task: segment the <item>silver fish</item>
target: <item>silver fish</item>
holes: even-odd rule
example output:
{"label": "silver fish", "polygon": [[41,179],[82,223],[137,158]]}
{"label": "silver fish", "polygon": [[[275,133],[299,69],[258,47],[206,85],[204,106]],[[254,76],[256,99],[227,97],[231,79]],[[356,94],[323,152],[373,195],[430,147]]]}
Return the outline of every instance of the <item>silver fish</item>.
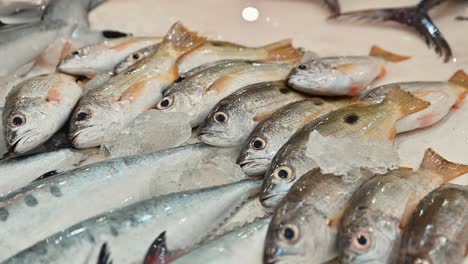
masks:
{"label": "silver fish", "polygon": [[70,114],[83,93],[82,87],[77,83],[75,78],[67,75],[55,73],[53,74],[36,76],[20,83],[14,87],[7,96],[3,116],[4,131],[8,146],[13,153],[24,153],[37,147],[53,136],[67,121]]}
{"label": "silver fish", "polygon": [[[271,219],[272,218],[268,217],[262,219],[258,219],[252,222],[229,232],[198,247],[172,262],[170,263],[179,264],[191,263],[195,264],[212,263],[235,264],[239,263],[252,264],[262,263],[262,253],[267,229]],[[171,242],[171,234],[167,233],[170,244]]]}
{"label": "silver fish", "polygon": [[117,75],[123,72],[131,66],[144,59],[148,57],[152,54],[159,48],[159,44],[155,44],[157,45],[153,45],[145,47],[128,55],[127,57],[121,60],[120,61],[120,62],[116,64],[113,70],[113,73]]}
{"label": "silver fish", "polygon": [[453,179],[468,172],[468,165],[457,164],[446,160],[431,149],[427,149],[421,167],[418,171],[399,170],[390,172],[386,175],[375,177],[364,184],[354,193],[346,210],[343,215],[338,239],[338,244],[340,263],[363,263],[367,262],[394,263],[397,259],[401,233],[401,228],[404,228],[420,200],[431,191]]}
{"label": "silver fish", "polygon": [[26,186],[34,180],[43,175],[52,174],[56,174],[76,168],[85,160],[93,154],[89,151],[78,151],[71,149],[61,149],[58,150],[5,160],[0,161],[0,196],[4,196],[17,189]]}
{"label": "silver fish", "polygon": [[[4,238],[8,234],[19,234],[28,233],[28,236],[15,236],[2,240],[0,247],[0,261],[5,259],[62,229],[78,222],[109,210],[123,206],[152,197],[178,191],[188,190],[197,187],[203,187],[230,182],[229,177],[233,177],[233,171],[216,167],[213,160],[220,156],[226,157],[232,150],[225,148],[221,149],[211,147],[201,144],[196,144],[148,154],[113,159],[99,162],[34,183],[0,198],[0,211],[2,226],[0,233]],[[93,201],[93,207],[82,200]],[[183,184],[179,182],[189,182],[193,184]],[[213,173],[217,178],[210,177]]]}
{"label": "silver fish", "polygon": [[171,245],[177,248],[186,248],[202,240],[248,199],[258,194],[261,182],[253,180],[246,180],[230,184],[153,198],[107,213],[83,221],[38,243],[7,260],[3,263],[85,263],[90,259],[98,259],[99,245],[106,243],[112,251],[111,259],[117,263],[142,263],[147,247],[153,239],[155,235],[165,231],[171,235]]}
{"label": "silver fish", "polygon": [[322,174],[318,168],[307,173],[296,182],[275,211],[267,233],[264,255],[264,263],[321,263],[331,259],[337,255],[336,243],[340,218],[351,196],[356,189],[374,175],[368,171],[363,171],[363,176],[352,182],[346,181],[342,178],[331,174]]}
{"label": "silver fish", "polygon": [[266,171],[276,153],[287,141],[290,137],[302,127],[311,122],[320,116],[338,108],[350,102],[347,100],[324,100],[320,98],[312,98],[292,103],[279,110],[263,121],[258,124],[248,138],[244,147],[239,154],[237,162],[246,174],[253,176],[263,175]]}
{"label": "silver fish", "polygon": [[419,263],[463,263],[465,258],[468,241],[468,187],[452,184],[447,184],[440,187],[429,194],[419,203],[403,233],[401,242],[400,253],[400,263],[406,263],[410,264]]}
{"label": "silver fish", "polygon": [[70,120],[69,139],[76,148],[85,148],[99,146],[112,123],[116,123],[124,127],[141,113],[153,107],[161,98],[162,91],[177,78],[178,74],[176,62],[179,57],[205,43],[205,39],[192,32],[188,31],[182,24],[176,23],[171,27],[157,51],[149,57],[134,65],[126,71],[112,78],[101,86],[91,90],[80,100]]}
{"label": "silver fish", "polygon": [[277,63],[242,61],[233,61],[231,62],[221,63],[192,75],[191,76],[170,85],[163,94],[161,101],[157,104],[156,108],[163,111],[174,112],[183,112],[191,116],[191,123],[192,127],[196,127],[202,122],[209,112],[220,100],[246,86],[262,82],[284,80],[291,69],[294,65],[287,63]]}
{"label": "silver fish", "polygon": [[157,44],[162,41],[162,37],[124,37],[126,38],[121,38],[106,40],[100,43],[89,45],[74,51],[63,59],[58,66],[58,70],[65,73],[76,75],[94,76],[94,75],[105,72],[112,72],[117,64],[129,56],[143,48]]}
{"label": "silver fish", "polygon": [[353,96],[358,95],[363,91],[375,80],[384,76],[386,72],[385,67],[386,60],[397,61],[408,59],[407,57],[392,54],[374,46],[371,51],[371,56],[326,57],[316,59],[302,63],[292,70],[288,78],[288,83],[291,87],[300,91],[314,95],[342,95]]}
{"label": "silver fish", "polygon": [[306,96],[291,89],[283,82],[267,82],[265,83],[254,84],[241,89],[223,99],[217,103],[199,127],[198,132],[198,136],[201,141],[207,144],[223,147],[240,146],[246,141],[248,136],[259,122],[267,118],[276,111],[281,108],[290,103],[305,99]]}

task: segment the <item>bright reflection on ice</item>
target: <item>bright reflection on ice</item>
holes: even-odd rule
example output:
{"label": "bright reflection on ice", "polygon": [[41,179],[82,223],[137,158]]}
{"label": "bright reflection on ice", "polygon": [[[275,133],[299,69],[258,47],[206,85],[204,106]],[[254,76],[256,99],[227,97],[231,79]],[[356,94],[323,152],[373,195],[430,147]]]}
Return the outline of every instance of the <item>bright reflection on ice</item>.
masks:
{"label": "bright reflection on ice", "polygon": [[243,19],[247,21],[252,22],[257,20],[259,16],[259,12],[257,8],[253,7],[247,7],[243,9],[242,14]]}

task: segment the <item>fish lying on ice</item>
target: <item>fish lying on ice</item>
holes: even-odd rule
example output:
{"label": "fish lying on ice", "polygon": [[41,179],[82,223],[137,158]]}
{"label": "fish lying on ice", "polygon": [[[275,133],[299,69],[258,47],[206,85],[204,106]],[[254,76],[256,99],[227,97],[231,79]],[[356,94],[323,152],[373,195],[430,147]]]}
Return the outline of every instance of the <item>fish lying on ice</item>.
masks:
{"label": "fish lying on ice", "polygon": [[468,241],[468,187],[452,184],[446,184],[433,191],[421,200],[404,230],[401,241],[401,245],[399,255],[400,263],[460,263],[464,263]]}
{"label": "fish lying on ice", "polygon": [[401,230],[407,225],[409,218],[417,206],[418,202],[427,194],[441,185],[468,172],[468,165],[454,163],[446,160],[429,148],[425,153],[420,169],[416,171],[392,171],[385,175],[375,177],[364,184],[353,195],[348,206],[343,215],[338,238],[339,259],[341,263],[359,263],[377,261],[381,263],[394,263],[398,258],[398,252],[401,236]]}
{"label": "fish lying on ice", "polygon": [[116,263],[142,263],[148,246],[153,240],[155,235],[164,232],[171,234],[171,246],[178,248],[187,248],[200,241],[213,231],[228,217],[233,213],[247,200],[258,194],[261,182],[253,180],[245,180],[239,182],[186,192],[182,192],[148,199],[111,212],[102,214],[76,224],[38,243],[8,259],[3,263],[86,263],[91,259],[96,261],[100,252],[101,245],[106,243],[111,253],[112,261]]}
{"label": "fish lying on ice", "polygon": [[352,101],[346,99],[340,100],[326,100],[319,98],[311,98],[301,101],[289,104],[276,112],[266,119],[260,122],[249,136],[244,147],[239,154],[237,162],[246,174],[253,176],[259,176],[264,175],[277,151],[285,144],[290,137],[302,127],[324,114],[350,103]]}
{"label": "fish lying on ice", "polygon": [[267,118],[277,110],[293,102],[305,99],[307,96],[289,88],[284,82],[266,82],[248,86],[228,96],[217,103],[199,127],[198,132],[198,136],[201,141],[207,144],[223,147],[240,146],[246,141],[248,136],[259,122]]}
{"label": "fish lying on ice", "polygon": [[282,146],[273,159],[271,164],[265,175],[263,190],[260,198],[263,205],[268,207],[275,206],[286,193],[294,182],[295,182],[304,174],[317,166],[313,160],[307,156],[307,144],[310,134],[315,131],[319,132],[323,136],[333,136],[339,138],[349,137],[350,138],[358,138],[364,140],[378,140],[387,141],[393,139],[396,135],[395,125],[398,119],[421,110],[429,106],[429,103],[416,98],[408,92],[401,90],[398,86],[394,86],[385,100],[378,104],[373,104],[357,103],[342,107],[327,114],[306,125],[297,132]]}
{"label": "fish lying on ice", "polygon": [[124,126],[136,118],[140,113],[151,108],[160,100],[163,89],[175,80],[178,76],[176,61],[182,55],[205,43],[205,39],[200,37],[195,33],[188,31],[181,23],[176,23],[171,27],[157,51],[149,57],[141,61],[122,73],[112,78],[101,86],[91,90],[81,99],[74,111],[70,120],[69,139],[76,148],[86,148],[100,145],[105,134],[113,122]]}

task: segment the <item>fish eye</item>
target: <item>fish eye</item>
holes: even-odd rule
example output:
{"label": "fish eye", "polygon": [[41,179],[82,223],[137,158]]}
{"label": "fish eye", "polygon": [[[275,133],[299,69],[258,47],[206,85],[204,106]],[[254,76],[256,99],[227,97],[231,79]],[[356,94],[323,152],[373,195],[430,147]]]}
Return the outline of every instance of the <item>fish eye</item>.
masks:
{"label": "fish eye", "polygon": [[257,137],[253,139],[252,140],[250,143],[250,147],[255,150],[261,150],[265,148],[266,146],[266,141],[264,139]]}
{"label": "fish eye", "polygon": [[309,68],[308,67],[306,64],[302,64],[297,67],[297,68],[301,70],[305,70]]}
{"label": "fish eye", "polygon": [[368,233],[367,232],[359,231],[360,232],[356,232],[353,236],[352,241],[353,248],[354,247],[358,249],[367,249],[370,247],[371,243],[371,241]]}
{"label": "fish eye", "polygon": [[351,124],[351,125],[356,123],[359,119],[359,116],[357,114],[353,113],[350,114],[344,117],[344,122],[348,123],[346,124]]}
{"label": "fish eye", "polygon": [[91,113],[88,111],[87,111],[81,110],[83,111],[79,111],[76,115],[76,121],[83,121],[88,119],[91,118]]}
{"label": "fish eye", "polygon": [[178,83],[182,82],[185,78],[185,76],[180,76],[173,82]]}
{"label": "fish eye", "polygon": [[278,179],[284,182],[289,182],[293,180],[294,179],[294,175],[292,169],[286,166],[280,166],[274,170],[274,176]]}
{"label": "fish eye", "polygon": [[140,58],[140,54],[138,53],[134,53],[132,56],[133,59],[138,60]]}
{"label": "fish eye", "polygon": [[224,124],[227,122],[228,116],[223,112],[216,112],[213,116],[214,119],[217,123]]}
{"label": "fish eye", "polygon": [[280,239],[289,243],[295,243],[299,238],[299,230],[297,226],[289,224],[286,224],[279,232],[279,237]]}
{"label": "fish eye", "polygon": [[158,103],[157,108],[157,109],[162,110],[164,110],[170,108],[173,104],[173,98],[171,97],[165,97]]}
{"label": "fish eye", "polygon": [[14,127],[18,127],[24,125],[26,122],[26,117],[22,114],[18,113],[11,117],[10,122],[10,124]]}
{"label": "fish eye", "polygon": [[73,56],[77,56],[80,55],[80,52],[77,50],[73,51],[72,54]]}

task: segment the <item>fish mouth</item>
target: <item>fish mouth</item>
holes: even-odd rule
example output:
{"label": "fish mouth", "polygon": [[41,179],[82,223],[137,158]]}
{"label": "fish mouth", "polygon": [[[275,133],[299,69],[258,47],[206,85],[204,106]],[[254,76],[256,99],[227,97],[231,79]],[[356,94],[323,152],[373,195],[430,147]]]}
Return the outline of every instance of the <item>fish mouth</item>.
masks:
{"label": "fish mouth", "polygon": [[238,145],[234,143],[236,142],[231,142],[228,137],[227,137],[225,132],[221,131],[217,131],[211,130],[209,131],[200,131],[197,136],[199,140],[206,144],[221,147],[231,147],[236,146]]}
{"label": "fish mouth", "polygon": [[26,144],[31,141],[29,140],[37,136],[39,134],[32,134],[34,135],[24,136],[22,137],[13,142],[13,144],[10,144],[8,148],[10,152],[14,153],[21,154],[25,153],[33,149],[41,144],[42,143],[36,144]]}
{"label": "fish mouth", "polygon": [[272,195],[264,196],[263,196],[259,198],[260,202],[261,203],[263,207],[270,208],[274,207],[278,204],[279,200],[278,201],[279,196],[275,194],[270,194]]}
{"label": "fish mouth", "polygon": [[247,174],[251,176],[263,176],[265,173],[267,169],[267,160],[263,159],[259,160],[247,160],[239,161],[238,163],[243,171]]}
{"label": "fish mouth", "polygon": [[[90,128],[94,126],[90,126],[85,129],[81,130],[77,132],[69,139],[71,144],[75,147],[78,148],[86,148],[98,146],[102,143],[103,138],[98,135],[92,131],[89,131],[89,127]],[[82,138],[85,142],[79,142]]]}

